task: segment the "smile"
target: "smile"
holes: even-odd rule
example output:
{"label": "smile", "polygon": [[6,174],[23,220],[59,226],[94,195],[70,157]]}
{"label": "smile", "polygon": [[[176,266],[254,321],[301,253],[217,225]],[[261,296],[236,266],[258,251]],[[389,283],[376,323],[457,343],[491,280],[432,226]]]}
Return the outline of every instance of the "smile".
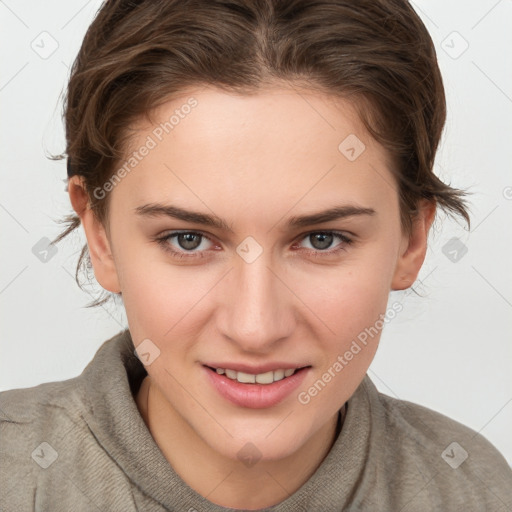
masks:
{"label": "smile", "polygon": [[258,373],[252,373],[214,366],[203,365],[203,369],[207,382],[225,399],[237,406],[241,407],[257,409],[272,407],[289,397],[302,383],[308,373],[312,370],[311,366],[291,368],[278,368]]}
{"label": "smile", "polygon": [[217,368],[209,368],[220,375],[224,375],[231,380],[236,380],[241,383],[250,384],[271,384],[293,375],[298,369],[279,369],[272,371],[264,372],[266,373],[253,374],[240,371],[236,371],[231,369]]}

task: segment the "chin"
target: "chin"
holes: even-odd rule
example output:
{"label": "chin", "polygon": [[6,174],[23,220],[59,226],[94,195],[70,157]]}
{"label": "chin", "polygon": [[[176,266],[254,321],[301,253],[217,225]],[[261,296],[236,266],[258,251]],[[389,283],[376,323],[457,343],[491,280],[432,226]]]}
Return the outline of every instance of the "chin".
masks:
{"label": "chin", "polygon": [[291,430],[289,425],[282,429],[278,426],[281,420],[269,422],[270,427],[261,429],[261,424],[257,427],[258,420],[253,420],[254,425],[248,426],[246,422],[228,430],[233,437],[228,435],[221,437],[211,435],[211,431],[205,432],[204,441],[216,452],[227,458],[243,462],[250,461],[272,461],[284,459],[294,454],[307,441],[308,435],[307,431],[302,431],[297,424]]}

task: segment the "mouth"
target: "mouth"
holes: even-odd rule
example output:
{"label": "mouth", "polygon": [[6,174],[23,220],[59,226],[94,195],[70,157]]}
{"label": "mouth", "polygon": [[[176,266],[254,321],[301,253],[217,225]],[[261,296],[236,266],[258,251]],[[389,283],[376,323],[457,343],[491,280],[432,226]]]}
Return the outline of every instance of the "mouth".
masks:
{"label": "mouth", "polygon": [[308,368],[310,366],[306,366],[295,368],[278,369],[256,374],[239,371],[227,368],[217,368],[206,365],[204,366],[219,375],[224,375],[229,379],[238,381],[239,383],[248,384],[259,384],[268,385],[292,376],[304,368]]}
{"label": "mouth", "polygon": [[301,385],[312,367],[306,366],[291,368],[276,368],[271,370],[266,368],[264,372],[255,373],[208,365],[202,365],[206,378],[206,382],[222,397],[236,406],[254,409],[260,409],[273,407],[287,398]]}

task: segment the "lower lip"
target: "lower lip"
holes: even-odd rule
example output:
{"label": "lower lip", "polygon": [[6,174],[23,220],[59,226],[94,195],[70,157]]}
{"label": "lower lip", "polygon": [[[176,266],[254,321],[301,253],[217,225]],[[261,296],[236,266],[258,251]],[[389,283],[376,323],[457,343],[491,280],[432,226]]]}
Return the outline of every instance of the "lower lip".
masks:
{"label": "lower lip", "polygon": [[215,388],[222,396],[236,405],[243,407],[257,409],[272,407],[280,402],[290,395],[303,381],[310,367],[303,368],[295,372],[292,376],[284,378],[271,384],[245,384],[228,378],[224,375],[219,374],[203,365],[203,369],[207,374],[210,381]]}

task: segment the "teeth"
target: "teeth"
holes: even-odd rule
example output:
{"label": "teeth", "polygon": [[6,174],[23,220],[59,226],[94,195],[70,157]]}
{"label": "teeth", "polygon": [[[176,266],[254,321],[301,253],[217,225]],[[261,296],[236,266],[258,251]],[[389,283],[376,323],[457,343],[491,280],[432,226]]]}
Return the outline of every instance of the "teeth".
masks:
{"label": "teeth", "polygon": [[231,379],[236,380],[237,378],[237,372],[233,370],[229,369],[226,369],[225,372],[226,376]]}
{"label": "teeth", "polygon": [[237,377],[235,378],[239,381],[237,382],[246,383],[255,383],[256,381],[256,376],[254,375],[242,372],[237,372]]}
{"label": "teeth", "polygon": [[291,376],[297,369],[280,369],[259,374],[256,375],[243,372],[239,372],[229,369],[217,368],[216,371],[219,375],[224,375],[232,380],[236,380],[241,383],[250,383],[269,384],[283,379],[283,378]]}
{"label": "teeth", "polygon": [[262,384],[271,384],[274,380],[274,374],[273,370],[268,372],[256,375],[255,379],[257,383]]}
{"label": "teeth", "polygon": [[275,371],[274,372],[274,381],[278,381],[283,379],[284,377],[284,370],[280,369]]}

